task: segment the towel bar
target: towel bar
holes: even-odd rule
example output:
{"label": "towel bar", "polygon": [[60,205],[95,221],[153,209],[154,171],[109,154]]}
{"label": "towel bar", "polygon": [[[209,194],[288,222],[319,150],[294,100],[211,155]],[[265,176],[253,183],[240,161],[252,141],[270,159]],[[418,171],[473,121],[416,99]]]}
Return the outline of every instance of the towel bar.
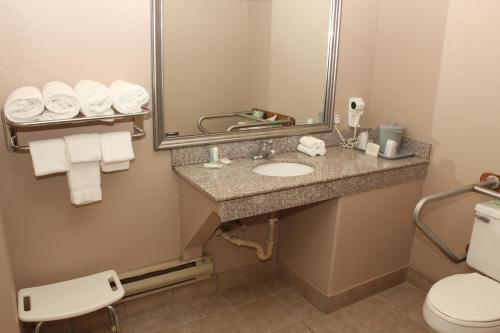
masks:
{"label": "towel bar", "polygon": [[466,257],[466,254],[460,255],[456,255],[427,225],[422,222],[420,217],[421,211],[427,204],[440,201],[472,192],[478,193],[498,199],[500,199],[500,194],[498,191],[500,184],[500,176],[490,173],[482,175],[480,183],[468,185],[451,191],[439,193],[427,196],[421,199],[416,205],[413,217],[415,224],[436,247],[454,263],[459,263],[465,261]]}
{"label": "towel bar", "polygon": [[132,114],[122,114],[116,113],[112,115],[87,117],[83,116],[78,116],[74,118],[61,120],[52,120],[15,123],[8,120],[2,109],[1,116],[4,129],[4,133],[7,149],[10,152],[29,152],[29,145],[19,145],[18,130],[21,129],[44,127],[62,125],[76,126],[85,124],[103,122],[111,120],[130,119],[133,121],[133,130],[131,134],[132,138],[135,139],[145,136],[145,132],[143,128],[136,123],[138,118],[151,114],[150,109],[143,109],[143,112]]}

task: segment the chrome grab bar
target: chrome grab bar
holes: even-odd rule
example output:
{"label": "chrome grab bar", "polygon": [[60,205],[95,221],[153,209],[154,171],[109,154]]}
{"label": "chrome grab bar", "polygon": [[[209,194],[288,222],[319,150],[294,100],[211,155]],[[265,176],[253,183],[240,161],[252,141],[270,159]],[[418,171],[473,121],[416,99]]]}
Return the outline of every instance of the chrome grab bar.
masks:
{"label": "chrome grab bar", "polygon": [[467,193],[474,192],[500,199],[500,193],[492,190],[498,188],[500,185],[500,179],[496,176],[490,175],[486,180],[479,183],[465,186],[451,191],[430,195],[423,198],[416,205],[413,216],[414,222],[418,229],[422,231],[427,238],[448,258],[455,263],[463,262],[466,258],[467,254],[460,255],[456,255],[427,225],[422,222],[420,217],[421,211],[427,204],[459,196]]}
{"label": "chrome grab bar", "polygon": [[231,132],[235,130],[248,128],[261,127],[267,127],[275,125],[283,125],[290,124],[291,120],[290,118],[282,120],[276,120],[272,121],[264,119],[256,118],[251,115],[254,110],[262,111],[260,109],[254,108],[251,110],[253,111],[224,113],[214,114],[209,114],[200,116],[197,122],[197,126],[199,130],[203,133],[208,134],[212,134],[209,130],[203,126],[203,122],[208,119],[215,119],[231,117],[237,117],[235,116],[246,118],[253,120],[252,122],[247,123],[243,124],[239,124],[233,125],[227,128],[226,132]]}

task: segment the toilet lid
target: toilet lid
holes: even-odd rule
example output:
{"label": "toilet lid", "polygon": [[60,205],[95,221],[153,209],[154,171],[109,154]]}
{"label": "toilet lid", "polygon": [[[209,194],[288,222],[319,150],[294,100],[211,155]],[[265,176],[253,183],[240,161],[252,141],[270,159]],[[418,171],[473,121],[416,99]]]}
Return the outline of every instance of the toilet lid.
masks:
{"label": "toilet lid", "polygon": [[430,290],[427,297],[429,303],[438,311],[453,319],[468,322],[491,322],[500,320],[500,283],[477,273],[460,274],[447,277],[437,282]]}

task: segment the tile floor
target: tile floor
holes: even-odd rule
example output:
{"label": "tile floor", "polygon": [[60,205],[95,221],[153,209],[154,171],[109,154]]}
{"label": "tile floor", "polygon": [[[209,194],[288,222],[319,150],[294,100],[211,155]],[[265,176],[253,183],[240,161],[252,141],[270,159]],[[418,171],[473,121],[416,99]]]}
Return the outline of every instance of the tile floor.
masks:
{"label": "tile floor", "polygon": [[[407,283],[403,284],[357,303],[329,314],[323,314],[276,277],[267,279],[241,285],[224,291],[189,299],[165,299],[155,304],[154,308],[141,311],[131,302],[120,307],[123,333],[206,333],[219,332],[244,333],[248,332],[307,333],[375,333],[428,333],[432,331],[426,327],[421,314],[421,309],[426,294]],[[82,328],[81,332],[101,333],[107,331]]]}

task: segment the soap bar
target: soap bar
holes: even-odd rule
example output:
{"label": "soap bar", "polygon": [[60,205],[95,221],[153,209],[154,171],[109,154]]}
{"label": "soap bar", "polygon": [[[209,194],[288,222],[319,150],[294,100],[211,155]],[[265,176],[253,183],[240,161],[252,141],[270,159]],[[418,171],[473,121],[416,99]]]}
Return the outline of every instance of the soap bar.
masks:
{"label": "soap bar", "polygon": [[366,149],[365,153],[368,155],[375,157],[377,157],[380,149],[380,145],[370,142],[369,142],[366,147]]}

